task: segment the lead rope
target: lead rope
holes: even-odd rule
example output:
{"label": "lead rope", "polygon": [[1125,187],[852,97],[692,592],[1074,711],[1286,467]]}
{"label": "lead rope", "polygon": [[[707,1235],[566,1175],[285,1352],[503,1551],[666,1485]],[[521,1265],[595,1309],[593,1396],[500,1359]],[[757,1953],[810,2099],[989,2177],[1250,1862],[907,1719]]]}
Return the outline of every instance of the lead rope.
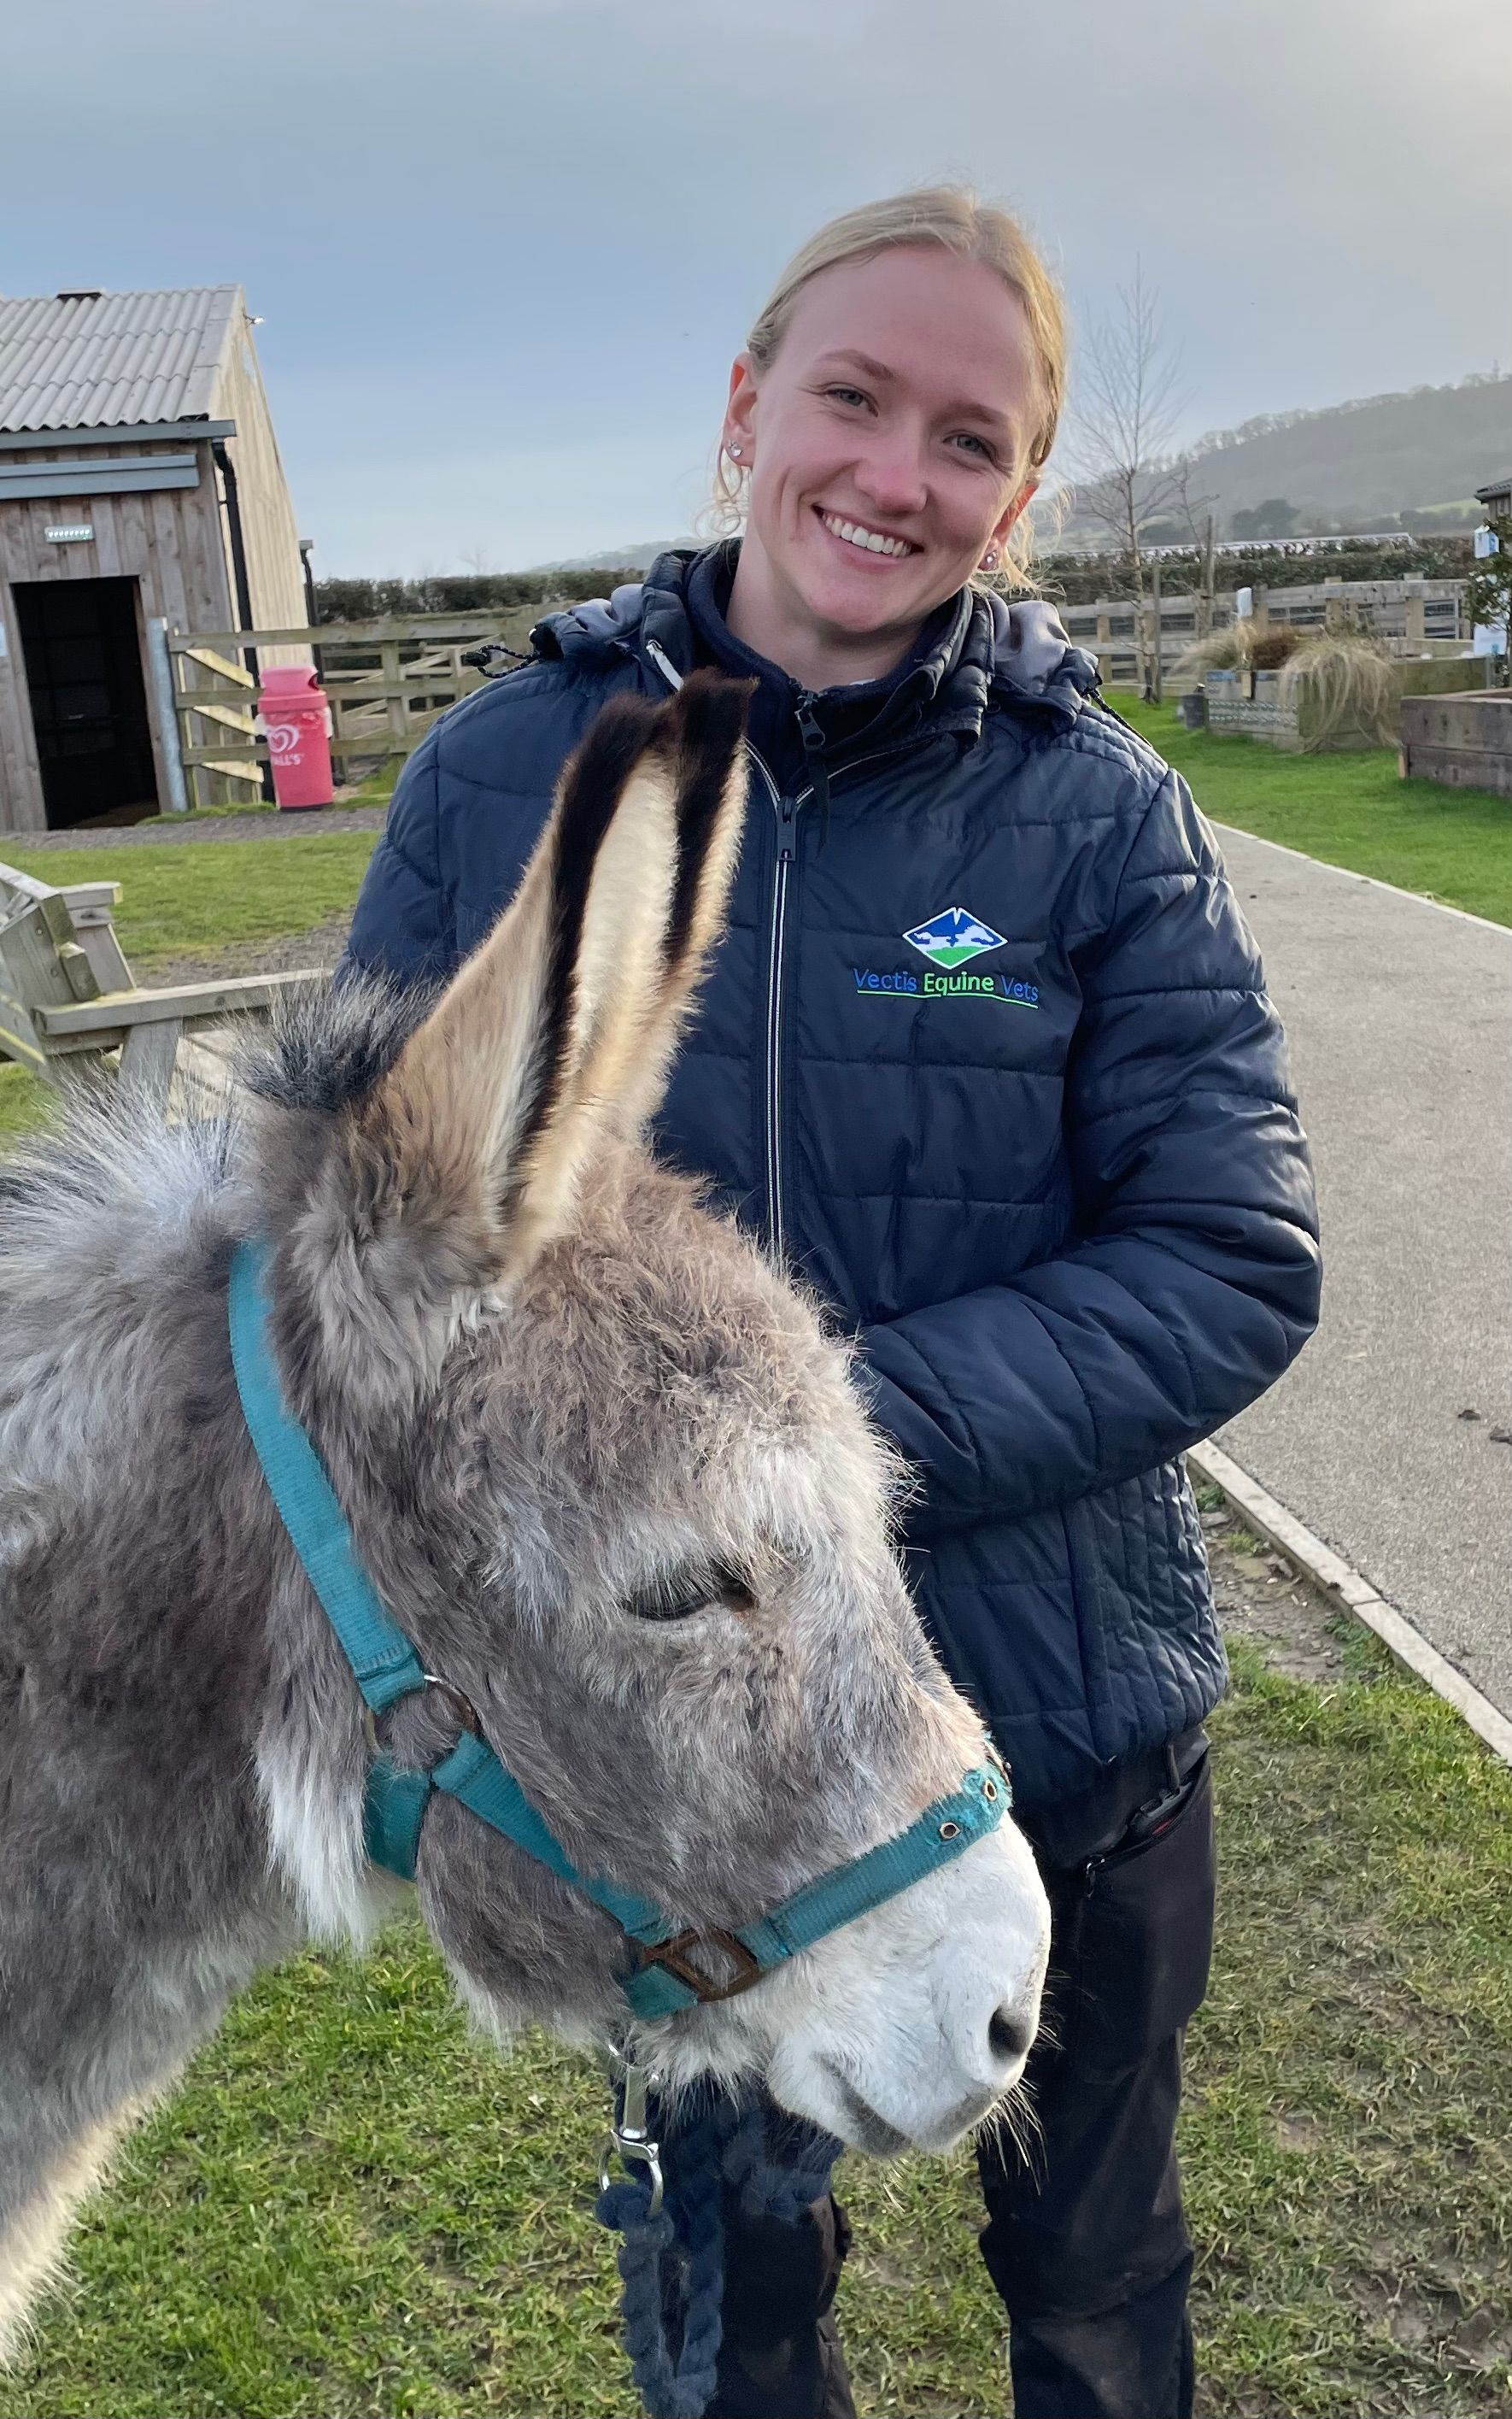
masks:
{"label": "lead rope", "polygon": [[723,2334],[724,2259],[723,2194],[726,2184],[739,2190],[741,2212],[796,2225],[812,2203],[828,2195],[840,2141],[797,2120],[782,2120],[782,2156],[772,2156],[766,2107],[724,2098],[696,2121],[680,2131],[663,2195],[658,2165],[637,2161],[633,2174],[602,2188],[595,2211],[600,2223],[621,2235],[616,2257],[621,2280],[621,2319],[624,2347],[648,2419],[702,2419],[715,2389]]}

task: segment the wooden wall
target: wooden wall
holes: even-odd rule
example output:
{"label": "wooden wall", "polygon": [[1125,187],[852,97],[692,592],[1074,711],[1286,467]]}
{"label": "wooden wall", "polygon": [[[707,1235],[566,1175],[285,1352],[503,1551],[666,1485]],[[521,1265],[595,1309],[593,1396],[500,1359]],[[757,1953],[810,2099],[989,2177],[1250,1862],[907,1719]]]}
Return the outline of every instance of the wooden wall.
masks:
{"label": "wooden wall", "polygon": [[[236,470],[253,626],[272,629],[306,626],[308,618],[298,545],[298,530],[252,341],[243,328],[233,332],[217,392],[215,416],[236,421],[236,435],[225,443]],[[260,649],[259,663],[309,663],[309,648]]]}
{"label": "wooden wall", "polygon": [[[230,628],[236,620],[213,461],[208,442],[193,445],[201,474],[197,487],[109,495],[0,501],[0,614],[9,644],[0,667],[0,831],[41,829],[45,819],[12,582],[130,576],[139,581],[139,620],[157,615],[182,628]],[[56,460],[71,464],[187,450],[182,439],[160,445],[131,441],[128,434],[119,446],[69,449],[60,443],[6,455],[7,465]],[[94,535],[88,543],[48,544],[44,528],[64,522],[91,524]],[[155,695],[145,659],[144,673],[160,796],[166,796]]]}

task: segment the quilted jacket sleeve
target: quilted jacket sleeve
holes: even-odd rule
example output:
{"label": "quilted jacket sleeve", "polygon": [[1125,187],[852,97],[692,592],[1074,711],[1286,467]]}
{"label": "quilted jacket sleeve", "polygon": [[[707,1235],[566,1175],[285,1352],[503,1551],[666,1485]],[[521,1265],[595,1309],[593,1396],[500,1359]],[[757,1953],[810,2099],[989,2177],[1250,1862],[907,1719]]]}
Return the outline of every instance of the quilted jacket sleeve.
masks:
{"label": "quilted jacket sleeve", "polygon": [[921,1471],[926,1491],[912,1526],[922,1534],[938,1526],[1022,1515],[1076,1499],[1153,1467],[1196,1442],[1266,1390],[1316,1326],[1321,1275],[1310,1162],[1288,1080],[1280,1024],[1264,992],[1261,966],[1207,827],[1179,776],[1166,773],[1127,852],[1107,931],[1077,959],[1084,1003],[1068,1071],[1064,1117],[1077,1205],[1077,1239],[1063,1253],[1004,1282],[870,1328],[863,1335],[878,1417]]}
{"label": "quilted jacket sleeve", "polygon": [[385,828],[361,885],[349,938],[337,978],[354,966],[375,973],[387,972],[405,982],[444,978],[455,966],[457,952],[452,906],[442,879],[438,846],[437,740],[434,731],[409,760],[400,778]]}

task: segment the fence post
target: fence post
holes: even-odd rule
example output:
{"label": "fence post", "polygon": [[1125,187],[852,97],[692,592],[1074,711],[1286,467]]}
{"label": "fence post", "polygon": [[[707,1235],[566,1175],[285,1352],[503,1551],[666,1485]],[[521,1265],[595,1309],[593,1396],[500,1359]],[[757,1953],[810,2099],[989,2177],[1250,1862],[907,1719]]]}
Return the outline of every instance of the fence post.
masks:
{"label": "fence post", "polygon": [[407,696],[397,688],[401,679],[400,647],[398,641],[383,644],[380,651],[382,679],[388,694],[386,699],[388,728],[399,735],[407,735],[410,727]]}
{"label": "fence post", "polygon": [[181,752],[182,742],[175,691],[173,664],[168,646],[168,624],[165,618],[149,616],[146,620],[147,647],[167,792],[165,810],[176,815],[189,813],[190,804]]}
{"label": "fence post", "polygon": [[1152,701],[1158,705],[1163,701],[1163,654],[1164,646],[1162,584],[1162,560],[1157,553],[1152,564],[1151,597],[1153,630],[1152,689]]}

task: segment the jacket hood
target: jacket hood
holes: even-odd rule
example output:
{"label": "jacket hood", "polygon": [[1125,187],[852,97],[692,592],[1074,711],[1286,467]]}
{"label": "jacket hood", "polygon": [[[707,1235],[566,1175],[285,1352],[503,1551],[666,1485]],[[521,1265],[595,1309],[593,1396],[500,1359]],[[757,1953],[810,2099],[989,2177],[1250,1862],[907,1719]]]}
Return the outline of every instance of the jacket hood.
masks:
{"label": "jacket hood", "polygon": [[[1095,658],[1070,643],[1053,606],[1037,597],[1006,602],[995,595],[966,590],[941,646],[910,676],[926,687],[943,721],[963,732],[978,732],[989,701],[1041,709],[1066,722],[1075,719],[1098,683]],[[637,655],[653,639],[680,672],[691,669],[695,650],[686,600],[688,575],[700,555],[695,550],[671,550],[655,559],[645,578],[542,618],[529,634],[537,655],[589,666],[617,655]]]}

